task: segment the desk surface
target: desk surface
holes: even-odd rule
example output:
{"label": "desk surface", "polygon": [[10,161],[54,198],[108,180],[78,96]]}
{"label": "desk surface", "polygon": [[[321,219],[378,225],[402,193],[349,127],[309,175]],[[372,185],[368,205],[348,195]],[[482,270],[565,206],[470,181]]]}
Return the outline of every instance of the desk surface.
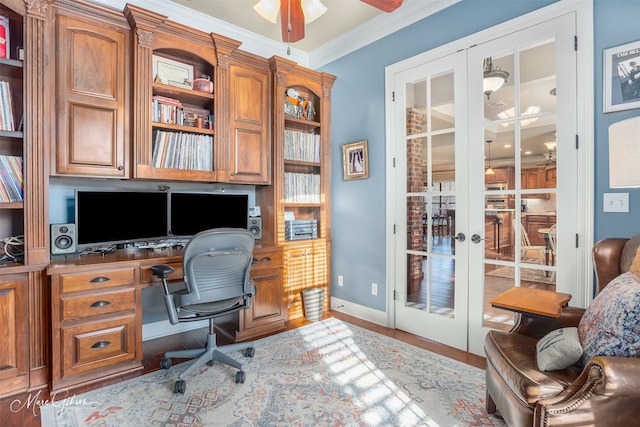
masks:
{"label": "desk surface", "polygon": [[501,294],[490,302],[493,307],[519,312],[526,313],[555,318],[559,317],[563,307],[569,302],[572,296],[569,294],[534,288],[520,287],[514,287]]}

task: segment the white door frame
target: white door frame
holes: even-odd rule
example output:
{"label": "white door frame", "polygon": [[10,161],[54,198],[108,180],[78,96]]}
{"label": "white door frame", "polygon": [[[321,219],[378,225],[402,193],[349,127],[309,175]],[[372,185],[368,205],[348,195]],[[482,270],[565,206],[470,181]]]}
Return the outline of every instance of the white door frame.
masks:
{"label": "white door frame", "polygon": [[593,149],[594,145],[593,122],[594,101],[593,78],[593,3],[577,0],[562,0],[551,5],[477,33],[452,42],[386,67],[385,74],[386,113],[386,162],[387,166],[386,183],[386,277],[387,295],[386,326],[395,328],[394,292],[396,272],[395,253],[404,248],[396,248],[394,231],[396,227],[395,184],[396,178],[393,170],[396,156],[393,140],[395,133],[393,94],[394,75],[401,71],[439,58],[474,45],[492,40],[567,13],[575,12],[578,45],[577,58],[579,72],[577,83],[577,125],[580,148],[578,158],[578,206],[576,206],[576,217],[579,233],[576,265],[577,283],[584,283],[584,287],[579,287],[571,302],[573,306],[586,307],[592,298],[593,282],[591,252],[593,241],[593,227],[594,205],[593,197],[594,181],[594,170]]}

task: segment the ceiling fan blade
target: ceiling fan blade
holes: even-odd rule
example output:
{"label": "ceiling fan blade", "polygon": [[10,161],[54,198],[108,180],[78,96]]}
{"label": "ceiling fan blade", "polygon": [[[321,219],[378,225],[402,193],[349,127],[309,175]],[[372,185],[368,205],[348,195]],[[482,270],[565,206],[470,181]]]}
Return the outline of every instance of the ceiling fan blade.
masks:
{"label": "ceiling fan blade", "polygon": [[280,7],[280,12],[282,35],[283,41],[289,43],[294,43],[304,38],[305,34],[305,23],[304,16],[301,4],[301,0],[281,0]]}
{"label": "ceiling fan blade", "polygon": [[385,12],[389,13],[395,10],[403,4],[403,0],[361,0],[361,1],[381,10]]}

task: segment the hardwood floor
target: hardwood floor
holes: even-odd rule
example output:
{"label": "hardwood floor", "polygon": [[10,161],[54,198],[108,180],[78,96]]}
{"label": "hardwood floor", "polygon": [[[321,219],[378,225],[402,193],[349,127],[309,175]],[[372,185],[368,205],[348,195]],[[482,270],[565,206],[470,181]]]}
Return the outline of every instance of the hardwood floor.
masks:
{"label": "hardwood floor", "polygon": [[[325,313],[325,317],[334,317],[350,323],[448,357],[470,365],[484,369],[485,358],[427,340],[409,333],[384,327],[379,325],[337,312]],[[47,390],[36,390],[29,393],[24,393],[0,399],[0,424],[4,427],[34,427],[41,426],[39,405],[53,399]],[[206,330],[200,329],[144,342],[144,348],[143,373],[151,372],[159,369],[159,365],[165,351],[204,346]],[[68,390],[68,396],[82,393],[130,378],[123,376],[112,381],[107,381],[84,387]],[[287,328],[292,329],[310,323],[303,318],[288,322]],[[222,334],[218,334],[222,341],[225,341]]]}

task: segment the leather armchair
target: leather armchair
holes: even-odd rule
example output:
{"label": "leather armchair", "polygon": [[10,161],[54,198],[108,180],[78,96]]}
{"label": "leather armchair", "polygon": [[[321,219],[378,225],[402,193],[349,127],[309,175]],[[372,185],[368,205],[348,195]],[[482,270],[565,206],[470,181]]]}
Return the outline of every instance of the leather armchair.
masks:
{"label": "leather armchair", "polygon": [[[565,327],[577,327],[585,309],[566,307],[557,319],[518,314],[513,328],[510,332],[490,331],[485,338],[487,399],[486,404],[488,414],[498,411],[509,426],[612,426],[637,425],[640,405],[640,358],[594,357],[583,367],[575,364],[564,370],[548,371],[538,371],[536,359],[536,344],[538,340],[552,330]],[[629,269],[640,242],[640,235],[631,239],[619,238],[605,239],[595,244],[592,251],[598,292],[604,288],[611,280]]]}

